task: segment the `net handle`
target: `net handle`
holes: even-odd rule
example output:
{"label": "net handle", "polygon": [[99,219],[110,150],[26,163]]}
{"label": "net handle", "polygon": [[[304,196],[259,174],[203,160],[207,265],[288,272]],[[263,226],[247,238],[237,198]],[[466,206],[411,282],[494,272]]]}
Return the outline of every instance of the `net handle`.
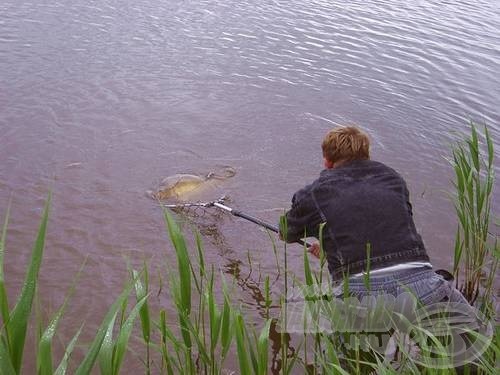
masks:
{"label": "net handle", "polygon": [[[276,233],[280,232],[278,227],[274,225],[268,223],[260,219],[256,218],[241,211],[232,208],[219,202],[214,202],[213,205],[221,209],[230,213],[234,216],[242,218],[263,227]],[[307,247],[311,247],[312,245],[306,241],[300,239],[295,242]]]}

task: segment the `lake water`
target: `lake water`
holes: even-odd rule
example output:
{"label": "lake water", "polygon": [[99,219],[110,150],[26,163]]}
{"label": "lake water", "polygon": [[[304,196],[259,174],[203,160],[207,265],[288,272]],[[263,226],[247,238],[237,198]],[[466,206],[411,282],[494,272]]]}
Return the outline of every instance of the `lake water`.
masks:
{"label": "lake water", "polygon": [[[318,176],[322,166],[320,144],[325,132],[338,124],[358,124],[371,135],[373,158],[393,166],[406,178],[411,192],[416,222],[435,267],[451,269],[456,220],[448,192],[452,191],[452,169],[446,160],[457,134],[468,131],[469,119],[488,124],[498,153],[500,146],[500,0],[468,2],[416,1],[214,1],[90,0],[42,1],[2,0],[0,6],[0,214],[3,218],[10,199],[12,203],[5,264],[11,302],[19,290],[47,191],[53,190],[53,201],[45,256],[40,277],[40,290],[47,312],[54,311],[62,302],[69,284],[85,259],[87,263],[62,331],[68,340],[82,320],[88,321],[89,334],[119,291],[127,275],[127,260],[137,267],[148,260],[156,283],[160,265],[175,265],[159,206],[143,194],[163,178],[176,173],[205,174],[223,166],[232,166],[238,174],[199,193],[198,200],[212,200],[227,194],[232,206],[275,224],[295,191]],[[254,224],[222,214],[215,216],[212,209],[193,221],[203,230],[207,262],[236,277],[241,301],[250,314],[259,315],[258,293],[263,284],[260,275],[277,275],[270,236]],[[289,266],[297,275],[302,275],[302,248],[289,245]],[[280,276],[272,287],[277,294],[284,280]],[[498,198],[493,211],[498,216]],[[253,261],[250,271],[248,253]]]}

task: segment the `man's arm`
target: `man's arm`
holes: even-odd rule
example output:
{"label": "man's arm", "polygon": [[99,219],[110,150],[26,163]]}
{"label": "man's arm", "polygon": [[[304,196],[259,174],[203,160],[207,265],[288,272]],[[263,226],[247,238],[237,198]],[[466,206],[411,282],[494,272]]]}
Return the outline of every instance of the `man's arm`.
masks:
{"label": "man's arm", "polygon": [[[295,194],[292,199],[292,207],[284,216],[283,220],[286,220],[286,233],[280,233],[280,238],[284,239],[287,243],[295,242],[305,236],[318,237],[319,224],[322,222],[320,215],[309,190],[303,189]],[[284,227],[279,229],[283,231]]]}

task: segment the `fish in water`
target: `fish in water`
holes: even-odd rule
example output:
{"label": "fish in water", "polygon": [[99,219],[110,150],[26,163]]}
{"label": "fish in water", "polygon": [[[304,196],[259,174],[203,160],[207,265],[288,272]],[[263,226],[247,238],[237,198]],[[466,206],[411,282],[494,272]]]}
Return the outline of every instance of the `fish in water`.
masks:
{"label": "fish in water", "polygon": [[235,175],[236,171],[231,167],[225,167],[219,172],[211,172],[204,176],[189,174],[177,174],[169,176],[162,180],[157,191],[148,191],[148,195],[157,200],[165,200],[171,198],[179,198],[184,195],[198,189],[209,181],[212,180],[224,180]]}

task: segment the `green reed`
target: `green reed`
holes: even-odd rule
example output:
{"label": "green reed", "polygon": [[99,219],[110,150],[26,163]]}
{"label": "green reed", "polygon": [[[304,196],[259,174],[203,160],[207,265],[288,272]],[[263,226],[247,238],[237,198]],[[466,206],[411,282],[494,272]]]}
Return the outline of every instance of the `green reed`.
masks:
{"label": "green reed", "polygon": [[[487,308],[493,291],[493,281],[497,270],[500,257],[500,251],[498,241],[498,235],[490,233],[491,203],[494,179],[494,151],[493,142],[486,126],[482,135],[478,133],[476,127],[472,122],[470,136],[467,136],[453,148],[451,163],[455,172],[455,208],[458,219],[458,227],[456,237],[454,256],[454,272],[458,287],[470,303],[475,303],[479,296],[481,287],[484,289],[482,301],[483,308]],[[482,145],[480,141],[481,137],[484,141]],[[461,279],[463,283],[459,285]]]}
{"label": "green reed", "polygon": [[146,354],[145,363],[146,373],[147,375],[151,374],[150,361],[151,333],[151,319],[149,307],[147,297],[149,294],[148,287],[149,289],[149,274],[146,265],[144,265],[143,274],[143,281],[140,275],[136,270],[132,270],[132,277],[135,281],[135,290],[137,303],[142,300],[144,300],[144,302],[140,308],[139,313],[141,323],[142,335],[144,343],[146,347]]}
{"label": "green reed", "polygon": [[[81,273],[86,262],[85,261],[70,287],[61,307],[57,311],[44,331],[41,325],[41,320],[36,321],[40,326],[38,330],[40,334],[38,338],[38,343],[37,348],[38,348],[36,360],[37,369],[37,373],[43,375],[49,375],[54,373],[52,358],[52,352],[53,340],[62,317],[78,283]],[[66,371],[67,361],[71,354],[73,345],[69,344],[64,357],[68,359],[63,360],[56,371],[64,373]],[[81,329],[80,329],[75,336],[79,336]]]}
{"label": "green reed", "polygon": [[[177,273],[171,276],[169,285],[174,307],[178,315],[178,325],[180,332],[170,328],[165,312],[160,316],[161,346],[162,363],[167,374],[176,370],[188,374],[221,374],[224,370],[224,364],[230,349],[234,346],[236,350],[241,373],[258,374],[265,374],[267,370],[270,320],[266,321],[258,336],[239,310],[231,301],[229,287],[223,277],[216,277],[221,274],[215,271],[213,265],[208,272],[204,259],[203,248],[200,235],[196,232],[197,257],[192,258],[189,253],[183,233],[170,212],[165,209],[164,216],[168,231],[177,256]],[[194,295],[197,295],[196,315],[192,315]],[[222,287],[222,302],[217,301],[220,295],[219,283]],[[194,284],[194,292],[190,289]]]}
{"label": "green reed", "polygon": [[17,374],[21,373],[22,360],[25,348],[25,342],[27,331],[28,321],[31,314],[33,300],[35,296],[38,277],[44,250],[50,203],[50,194],[49,196],[42,217],[37,236],[32,251],[31,259],[20,294],[14,308],[10,311],[6,292],[5,291],[5,281],[3,269],[3,263],[5,251],[5,242],[9,217],[9,208],[7,212],[0,241],[0,302],[3,325],[0,335],[0,373],[5,374]]}
{"label": "green reed", "polygon": [[[26,349],[25,342],[34,299],[37,293],[38,277],[42,261],[48,222],[51,194],[49,194],[42,215],[40,224],[31,255],[22,289],[12,310],[9,309],[8,297],[5,288],[5,277],[3,268],[5,253],[5,246],[9,216],[8,208],[0,240],[0,297],[1,315],[3,324],[0,330],[0,373],[8,375],[22,374],[22,366]],[[134,320],[147,297],[142,298],[133,308],[126,319],[126,303],[133,284],[133,280],[124,287],[122,292],[109,309],[83,358],[74,373],[78,375],[90,373],[100,356],[101,374],[118,374],[128,346],[128,340],[132,332]],[[77,283],[80,270],[62,305],[56,312],[44,329],[42,321],[38,317],[36,324],[39,333],[35,359],[37,374],[54,374],[61,375],[66,374],[71,356],[83,328],[83,324],[67,345],[57,368],[54,371],[54,360],[52,350],[54,337],[69,300]],[[113,328],[116,317],[120,311],[122,318],[118,327],[116,341],[112,337]]]}

